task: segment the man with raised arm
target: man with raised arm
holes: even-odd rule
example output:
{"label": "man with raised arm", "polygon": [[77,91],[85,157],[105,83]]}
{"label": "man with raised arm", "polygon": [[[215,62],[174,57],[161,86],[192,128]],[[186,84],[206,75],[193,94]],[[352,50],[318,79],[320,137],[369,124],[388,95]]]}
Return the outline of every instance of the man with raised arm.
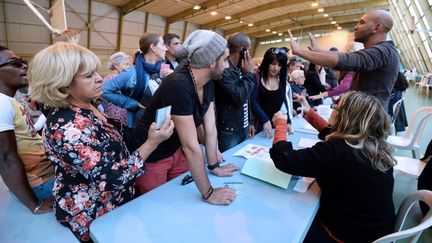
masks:
{"label": "man with raised arm", "polygon": [[397,77],[399,65],[399,56],[393,41],[387,41],[387,35],[393,26],[393,19],[391,15],[388,11],[380,10],[373,10],[364,14],[354,28],[354,41],[363,43],[364,49],[354,52],[349,53],[326,51],[320,49],[316,44],[312,34],[309,34],[311,45],[308,50],[301,49],[294,39],[289,29],[288,31],[293,54],[297,55],[308,60],[313,63],[327,67],[334,68],[343,71],[356,71],[350,89],[364,92],[368,94],[373,95],[380,99],[384,107],[388,107],[392,89]]}

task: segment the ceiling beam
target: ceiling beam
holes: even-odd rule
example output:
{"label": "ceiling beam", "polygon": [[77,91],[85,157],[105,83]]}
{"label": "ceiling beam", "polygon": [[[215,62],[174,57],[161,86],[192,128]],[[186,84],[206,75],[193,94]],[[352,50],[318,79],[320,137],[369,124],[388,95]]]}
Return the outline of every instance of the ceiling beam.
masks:
{"label": "ceiling beam", "polygon": [[[373,7],[378,7],[387,6],[387,0],[371,0],[369,1],[361,2],[345,4],[328,7],[324,8],[325,12],[319,14],[321,16],[325,13],[330,14],[338,12],[345,10],[357,9]],[[289,13],[281,15],[267,19],[255,22],[254,24],[254,28],[289,19],[294,18],[314,15],[318,14],[316,10],[312,9],[303,11]],[[251,29],[246,25],[242,25],[242,26],[230,29],[225,30],[225,34],[228,35],[234,33],[243,31],[246,29]]]}
{"label": "ceiling beam", "polygon": [[[315,26],[302,29],[304,30],[299,29],[295,30],[292,30],[292,33],[294,37],[299,34],[301,33],[314,32],[325,32],[329,30],[335,30],[334,25],[330,24],[331,25],[325,24],[327,25]],[[285,35],[283,36],[277,36],[263,37],[257,38],[258,43],[259,42],[263,41],[276,39],[281,38],[286,39],[284,38],[289,38]],[[348,28],[354,24],[356,22],[349,22],[347,23],[339,25],[343,28]]]}
{"label": "ceiling beam", "polygon": [[227,0],[209,0],[205,2],[198,5],[202,6],[201,7],[201,10],[198,10],[198,11],[191,8],[188,9],[167,18],[167,20],[168,24],[181,20],[185,19],[187,17],[194,15],[194,14],[211,7],[216,6],[220,3],[222,3],[226,1]]}
{"label": "ceiling beam", "polygon": [[120,8],[122,15],[125,15],[137,9],[154,1],[155,0],[131,0],[124,5],[120,7]]}
{"label": "ceiling beam", "polygon": [[[217,27],[220,25],[229,23],[230,24],[237,23],[239,19],[252,15],[276,8],[285,7],[289,5],[297,4],[306,2],[310,2],[310,0],[278,0],[280,1],[276,1],[264,4],[261,5],[235,14],[230,17],[232,17],[231,21],[228,21],[223,18],[204,24],[201,27],[204,29],[208,29]],[[234,23],[233,20],[237,20]]]}
{"label": "ceiling beam", "polygon": [[[271,28],[271,31],[285,31],[288,29],[295,29],[307,27],[312,26],[317,26],[325,24],[330,24],[330,21],[326,20],[326,21],[315,19],[314,20],[310,20],[295,22]],[[350,22],[355,22],[355,20],[360,18],[363,14],[352,14],[350,15],[339,16],[332,18],[338,23],[336,24],[340,24]],[[271,33],[267,32],[264,30],[260,30],[247,34],[251,37],[260,36],[265,34],[270,35]]]}

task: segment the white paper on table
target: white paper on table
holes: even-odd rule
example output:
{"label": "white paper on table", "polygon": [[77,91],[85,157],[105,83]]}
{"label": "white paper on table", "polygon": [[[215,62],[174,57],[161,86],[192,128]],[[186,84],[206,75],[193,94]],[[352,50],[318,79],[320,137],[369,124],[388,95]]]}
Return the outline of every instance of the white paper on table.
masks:
{"label": "white paper on table", "polygon": [[266,154],[268,154],[269,148],[254,144],[248,144],[245,146],[235,153],[234,152],[233,156],[245,157],[243,158],[249,159],[253,158],[258,155],[266,157]]}
{"label": "white paper on table", "polygon": [[332,108],[331,110],[330,105],[321,105],[317,106],[317,111],[318,115],[319,115],[323,118],[327,120],[329,119],[332,112]]}
{"label": "white paper on table", "polygon": [[282,188],[287,189],[292,176],[277,169],[274,164],[272,160],[267,160],[252,158],[253,159],[248,159],[245,163],[242,168],[241,173],[272,184]]}
{"label": "white paper on table", "polygon": [[307,191],[309,187],[315,180],[315,178],[307,177],[301,177],[297,182],[293,189],[294,190],[298,192],[299,192],[303,193]]}
{"label": "white paper on table", "polygon": [[303,128],[307,130],[313,131],[317,133],[319,132],[310,124],[308,122]]}
{"label": "white paper on table", "polygon": [[298,147],[304,148],[308,148],[313,146],[317,143],[321,141],[320,140],[305,138],[300,138],[300,140],[298,144]]}

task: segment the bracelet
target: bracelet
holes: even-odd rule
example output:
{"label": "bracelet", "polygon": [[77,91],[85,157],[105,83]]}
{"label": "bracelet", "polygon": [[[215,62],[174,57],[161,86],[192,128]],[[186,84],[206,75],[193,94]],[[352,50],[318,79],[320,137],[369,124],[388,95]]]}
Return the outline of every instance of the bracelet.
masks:
{"label": "bracelet", "polygon": [[208,164],[207,166],[208,170],[212,171],[213,170],[219,167],[220,167],[220,163],[218,162],[217,162],[213,165]]}
{"label": "bracelet", "polygon": [[202,197],[205,201],[206,200],[211,196],[214,191],[214,189],[211,185],[210,187],[206,193],[202,195]]}
{"label": "bracelet", "polygon": [[33,213],[34,214],[36,214],[38,211],[42,206],[44,202],[44,200],[41,200],[38,205],[34,208]]}

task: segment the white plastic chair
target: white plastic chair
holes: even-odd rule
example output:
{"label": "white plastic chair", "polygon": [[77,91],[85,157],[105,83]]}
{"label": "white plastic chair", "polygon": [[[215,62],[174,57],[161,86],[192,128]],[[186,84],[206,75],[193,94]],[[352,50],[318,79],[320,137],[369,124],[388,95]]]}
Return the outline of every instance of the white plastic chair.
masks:
{"label": "white plastic chair", "polygon": [[406,157],[394,156],[394,157],[397,161],[396,167],[395,165],[394,168],[394,175],[403,174],[409,178],[411,178],[417,180],[424,168],[426,164],[420,160]]}
{"label": "white plastic chair", "polygon": [[[423,131],[428,121],[432,116],[432,107],[420,107],[415,113],[411,115],[407,130],[403,136],[388,136],[387,141],[389,143],[397,149],[411,150],[413,158],[418,159],[420,158],[420,150],[419,143],[420,139],[423,134]],[[417,125],[416,121],[419,121]],[[430,131],[428,131],[428,132],[430,136]]]}
{"label": "white plastic chair", "polygon": [[391,125],[390,132],[391,130],[391,135],[396,135],[395,123],[398,115],[400,111],[401,106],[404,99],[403,97],[397,101],[393,104],[392,111],[393,109],[393,114],[391,118],[392,123]]}
{"label": "white plastic chair", "polygon": [[[401,239],[410,238],[409,242],[412,243],[416,242],[421,235],[422,231],[432,226],[432,191],[424,190],[420,190],[414,192],[406,197],[399,208],[397,215],[395,226],[395,233],[389,234],[378,239],[373,243],[384,243],[393,242],[396,240]],[[423,201],[429,206],[429,210],[425,217],[421,221],[417,226],[401,231],[403,225],[405,220],[413,205],[419,201]]]}
{"label": "white plastic chair", "polygon": [[424,87],[426,91],[426,95],[429,96],[429,88],[432,87],[432,81],[431,83],[432,75],[432,74],[428,74],[424,76],[422,80],[419,84],[419,85],[418,93],[419,95]]}

